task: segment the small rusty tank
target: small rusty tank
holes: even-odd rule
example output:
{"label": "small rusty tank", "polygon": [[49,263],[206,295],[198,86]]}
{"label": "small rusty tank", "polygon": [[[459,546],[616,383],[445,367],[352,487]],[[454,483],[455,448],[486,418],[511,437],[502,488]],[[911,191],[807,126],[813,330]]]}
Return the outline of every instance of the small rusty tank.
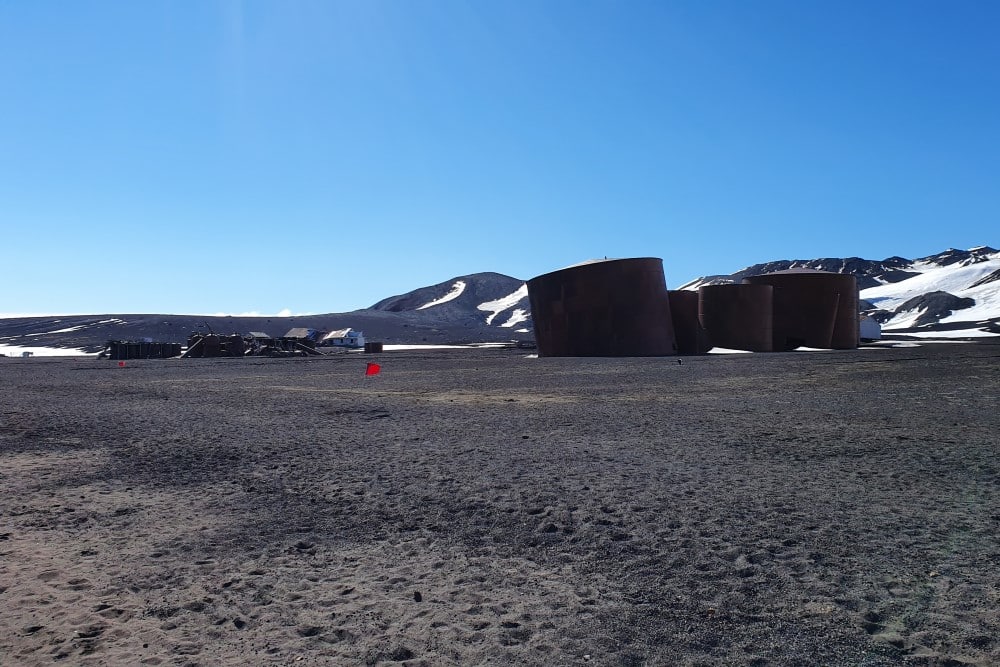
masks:
{"label": "small rusty tank", "polygon": [[632,258],[590,262],[535,277],[527,282],[530,303],[539,355],[545,357],[568,356],[657,356],[674,355],[677,351],[662,263],[659,258]]}
{"label": "small rusty tank", "polygon": [[774,288],[774,314],[773,345],[775,350],[792,350],[802,346],[826,349],[853,349],[859,345],[859,333],[858,286],[854,275],[808,270],[792,269],[785,271],[746,277],[744,284],[769,285]]}
{"label": "small rusty tank", "polygon": [[698,305],[699,319],[713,346],[717,347],[758,352],[769,352],[773,350],[773,289],[769,285],[723,284],[701,286],[698,291]]}
{"label": "small rusty tank", "polygon": [[685,355],[695,355],[706,354],[711,349],[712,345],[699,319],[699,295],[697,291],[683,290],[668,290],[670,309],[678,354]]}

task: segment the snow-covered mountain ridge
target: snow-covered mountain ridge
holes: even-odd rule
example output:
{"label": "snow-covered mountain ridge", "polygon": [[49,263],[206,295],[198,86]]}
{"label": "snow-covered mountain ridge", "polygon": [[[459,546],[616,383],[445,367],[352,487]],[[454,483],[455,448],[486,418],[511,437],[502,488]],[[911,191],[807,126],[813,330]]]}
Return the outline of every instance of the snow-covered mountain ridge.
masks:
{"label": "snow-covered mountain ridge", "polygon": [[935,335],[966,335],[971,336],[1000,334],[1000,252],[986,245],[966,250],[949,249],[937,254],[912,260],[896,256],[881,260],[869,260],[856,257],[803,260],[784,260],[754,265],[727,276],[719,275],[700,278],[683,285],[680,289],[697,289],[700,285],[740,282],[746,276],[798,268],[854,274],[858,279],[863,312],[880,322],[885,332],[918,336]]}

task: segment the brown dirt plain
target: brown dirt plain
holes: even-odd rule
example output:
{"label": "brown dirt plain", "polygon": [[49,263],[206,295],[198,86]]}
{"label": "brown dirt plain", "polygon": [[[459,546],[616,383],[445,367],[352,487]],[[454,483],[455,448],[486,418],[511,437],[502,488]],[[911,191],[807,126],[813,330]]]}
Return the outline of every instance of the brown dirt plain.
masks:
{"label": "brown dirt plain", "polygon": [[112,362],[89,359],[0,359],[0,665],[152,665],[965,665],[1000,665],[1000,415],[1000,345],[934,344],[842,352],[645,359],[536,359],[514,350],[399,352],[377,356],[384,372],[365,379],[363,354],[300,360],[185,360]]}

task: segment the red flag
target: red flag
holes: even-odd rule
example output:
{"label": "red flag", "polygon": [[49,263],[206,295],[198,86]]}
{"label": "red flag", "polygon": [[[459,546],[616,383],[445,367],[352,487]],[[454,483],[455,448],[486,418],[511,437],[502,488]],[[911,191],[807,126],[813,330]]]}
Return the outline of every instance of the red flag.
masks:
{"label": "red flag", "polygon": [[119,361],[118,366],[121,367],[125,367],[126,365],[125,361]]}
{"label": "red flag", "polygon": [[365,375],[370,376],[378,374],[382,367],[378,364],[369,362],[366,367]]}

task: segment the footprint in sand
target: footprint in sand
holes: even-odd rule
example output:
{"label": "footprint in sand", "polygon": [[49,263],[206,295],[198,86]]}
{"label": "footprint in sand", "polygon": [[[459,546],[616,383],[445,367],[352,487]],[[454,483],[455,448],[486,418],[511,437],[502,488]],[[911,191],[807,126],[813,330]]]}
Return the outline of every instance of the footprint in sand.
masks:
{"label": "footprint in sand", "polygon": [[516,621],[504,621],[500,623],[502,630],[500,640],[501,644],[507,646],[526,643],[534,633],[532,629]]}
{"label": "footprint in sand", "polygon": [[92,588],[90,581],[84,578],[76,578],[70,580],[66,582],[69,589],[76,591],[86,590]]}

